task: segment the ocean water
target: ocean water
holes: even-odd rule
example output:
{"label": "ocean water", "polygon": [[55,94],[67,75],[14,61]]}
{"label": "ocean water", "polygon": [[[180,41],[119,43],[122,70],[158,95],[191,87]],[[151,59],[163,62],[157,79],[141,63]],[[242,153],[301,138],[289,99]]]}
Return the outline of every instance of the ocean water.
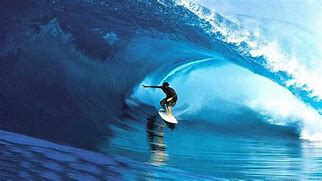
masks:
{"label": "ocean water", "polygon": [[[322,63],[320,23],[322,4],[318,1],[288,1],[276,2],[228,1],[146,0],[142,1],[90,0],[51,1],[39,0],[11,1],[3,0],[0,4],[0,129],[42,139],[56,143],[116,156],[122,156],[141,165],[154,165],[148,168],[154,179],[168,178],[180,181],[183,171],[186,179],[204,179],[279,180],[322,180],[322,165],[322,87],[320,83]],[[166,80],[178,93],[178,101],[173,111],[179,122],[174,128],[164,123],[157,114],[159,102],[164,96],[161,90],[143,89],[142,84],[158,85]],[[137,174],[146,167],[135,168]]]}

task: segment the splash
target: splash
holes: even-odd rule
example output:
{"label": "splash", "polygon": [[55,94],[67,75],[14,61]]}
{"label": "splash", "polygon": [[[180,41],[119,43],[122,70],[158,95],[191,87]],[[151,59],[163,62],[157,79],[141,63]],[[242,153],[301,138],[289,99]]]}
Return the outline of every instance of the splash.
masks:
{"label": "splash", "polygon": [[[215,62],[215,59],[204,59],[188,63],[177,68],[168,73],[161,81],[168,81],[177,91],[181,98],[174,110],[176,116],[184,120],[189,120],[195,117],[194,119],[206,121],[217,121],[221,119],[227,119],[218,117],[218,113],[223,112],[224,115],[233,114],[239,112],[243,112],[244,108],[252,110],[260,115],[260,120],[267,122],[270,124],[291,127],[300,131],[300,139],[314,141],[321,141],[321,132],[322,128],[319,123],[322,119],[321,115],[313,108],[296,97],[288,90],[267,78],[253,73],[245,69],[223,60]],[[157,107],[162,96],[161,92],[157,90],[148,91],[138,86],[132,97],[139,99],[145,103]],[[141,84],[156,84],[161,79],[151,73]],[[204,66],[205,62],[214,61],[211,65]],[[233,124],[243,121],[241,116]],[[203,118],[205,114],[207,115],[205,119]],[[225,106],[226,102],[230,104]]]}
{"label": "splash", "polygon": [[[296,25],[286,22],[243,16],[240,15],[236,16],[224,16],[203,7],[188,0],[177,0],[178,5],[183,6],[211,25],[211,28],[206,31],[211,34],[221,34],[220,39],[228,43],[236,45],[239,52],[244,55],[249,55],[255,58],[265,58],[265,62],[253,62],[256,64],[260,64],[272,73],[277,74],[282,72],[288,75],[280,78],[285,82],[281,83],[290,89],[296,88],[299,91],[305,91],[308,95],[320,108],[322,97],[322,87],[319,81],[322,77],[321,69],[322,67],[321,61],[322,57],[320,44],[310,32],[305,31]],[[285,31],[280,31],[282,29]]]}

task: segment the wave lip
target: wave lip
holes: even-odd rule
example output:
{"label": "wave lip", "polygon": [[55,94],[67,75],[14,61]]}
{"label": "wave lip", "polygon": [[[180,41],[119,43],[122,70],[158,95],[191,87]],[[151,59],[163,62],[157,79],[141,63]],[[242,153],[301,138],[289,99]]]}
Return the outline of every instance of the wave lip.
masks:
{"label": "wave lip", "polygon": [[[211,28],[199,24],[204,27],[206,32],[227,43],[235,45],[234,49],[247,59],[241,61],[231,60],[231,61],[244,66],[249,69],[253,66],[259,65],[261,68],[258,73],[263,74],[265,70],[270,72],[268,76],[280,84],[288,88],[295,95],[314,107],[320,109],[322,105],[321,99],[322,97],[322,87],[319,83],[320,76],[322,78],[321,69],[322,65],[320,61],[322,56],[319,46],[320,43],[316,40],[315,36],[311,33],[296,25],[286,22],[239,15],[229,15],[223,16],[204,7],[186,0],[178,0],[177,3],[186,8],[211,25]],[[250,64],[244,61],[250,61]],[[219,33],[221,36],[216,35]],[[280,31],[282,29],[285,31]]]}

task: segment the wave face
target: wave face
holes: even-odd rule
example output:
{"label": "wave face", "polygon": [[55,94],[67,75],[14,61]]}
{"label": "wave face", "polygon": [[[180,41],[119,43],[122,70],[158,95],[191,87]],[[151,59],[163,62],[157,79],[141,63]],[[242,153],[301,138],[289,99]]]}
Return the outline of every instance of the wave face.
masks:
{"label": "wave face", "polygon": [[[137,136],[137,130],[142,130],[148,118],[155,114],[162,96],[161,92],[143,89],[140,84],[159,84],[167,80],[178,92],[179,100],[173,112],[182,125],[178,132],[185,138],[195,140],[203,137],[207,140],[218,139],[213,137],[229,137],[241,139],[269,140],[278,138],[286,145],[284,141],[297,142],[295,150],[303,148],[297,144],[303,140],[320,143],[322,136],[322,88],[319,81],[322,76],[321,49],[319,42],[308,30],[291,23],[271,19],[237,15],[226,16],[185,0],[147,0],[143,1],[93,0],[48,1],[42,0],[27,0],[23,1],[0,1],[0,95],[0,129],[46,139],[58,143],[101,151],[109,148],[120,154],[124,149],[139,152],[148,148],[139,137],[146,141],[145,137]],[[188,153],[183,152],[177,155],[177,161],[189,157],[189,150],[193,154],[209,154],[199,150],[193,150],[192,144],[183,145]],[[126,140],[130,133],[138,146],[133,148]],[[221,175],[218,171],[219,176],[233,178],[259,178],[236,175]],[[193,171],[195,167],[190,167],[185,164],[180,168]],[[247,148],[254,151],[255,145],[251,145],[243,150],[247,153]],[[222,140],[212,144],[213,150]],[[210,174],[210,170],[199,173]],[[200,135],[205,129],[208,134]],[[320,172],[313,169],[313,175]],[[229,167],[224,173],[234,169]],[[206,164],[205,161],[194,164]],[[252,157],[247,163],[252,164]],[[233,157],[224,157],[229,160]]]}

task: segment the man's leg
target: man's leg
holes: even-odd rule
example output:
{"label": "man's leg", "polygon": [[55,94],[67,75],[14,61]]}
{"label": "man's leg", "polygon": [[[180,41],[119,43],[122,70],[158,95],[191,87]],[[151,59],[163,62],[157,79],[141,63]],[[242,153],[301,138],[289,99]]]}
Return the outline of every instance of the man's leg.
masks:
{"label": "man's leg", "polygon": [[168,116],[172,116],[172,109],[170,105],[168,103],[167,107],[167,111],[168,109],[167,114]]}
{"label": "man's leg", "polygon": [[166,111],[166,106],[165,106],[167,103],[167,98],[164,98],[164,99],[160,101],[160,103],[161,107],[165,110],[163,111]]}

